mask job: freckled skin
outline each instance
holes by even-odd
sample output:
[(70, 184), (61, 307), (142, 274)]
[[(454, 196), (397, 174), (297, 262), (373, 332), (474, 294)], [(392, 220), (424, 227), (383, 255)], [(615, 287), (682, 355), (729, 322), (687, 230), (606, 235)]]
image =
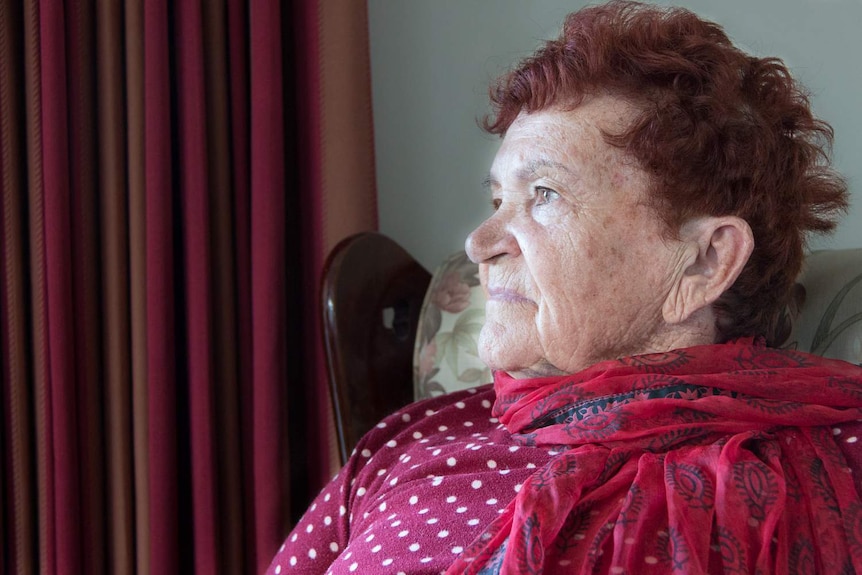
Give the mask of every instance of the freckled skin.
[(488, 296), (485, 325), (479, 338), (480, 356), (490, 368), (504, 370), (516, 377), (573, 373), (601, 360), (709, 342), (709, 334), (692, 337), (687, 329), (664, 320), (663, 304), (685, 270), (686, 244), (667, 233), (663, 223), (646, 204), (647, 175), (620, 151), (603, 141), (602, 130), (619, 130), (634, 112), (622, 99), (602, 95), (589, 100), (572, 110), (552, 109), (521, 115), (511, 124), (492, 165), (489, 181), (495, 212), (469, 236), (465, 247), (472, 260), (480, 264), (480, 278)]

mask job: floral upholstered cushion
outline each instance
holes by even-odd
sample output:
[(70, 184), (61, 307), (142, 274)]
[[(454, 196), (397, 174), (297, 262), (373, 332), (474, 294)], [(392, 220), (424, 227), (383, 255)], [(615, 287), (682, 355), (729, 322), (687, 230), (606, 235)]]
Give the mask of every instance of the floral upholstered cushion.
[(478, 358), (477, 341), (484, 319), (484, 306), (485, 298), (478, 279), (478, 266), (469, 260), (462, 250), (453, 255), (439, 266), (433, 276), (424, 300), (419, 322), (413, 363), (415, 395), (417, 399), (439, 395), (460, 389), (477, 386), (491, 381), (490, 371)]
[[(427, 292), (420, 317), (414, 356), (414, 384), (416, 399), (433, 396), (490, 382), (490, 370), (478, 359), (477, 340), (484, 318), (484, 295), (478, 281), (478, 267), (468, 259), (464, 252), (458, 252), (445, 261), (435, 272)], [(794, 290), (794, 302), (787, 311), (783, 346), (862, 364), (862, 249), (816, 251), (806, 258), (804, 269)]]

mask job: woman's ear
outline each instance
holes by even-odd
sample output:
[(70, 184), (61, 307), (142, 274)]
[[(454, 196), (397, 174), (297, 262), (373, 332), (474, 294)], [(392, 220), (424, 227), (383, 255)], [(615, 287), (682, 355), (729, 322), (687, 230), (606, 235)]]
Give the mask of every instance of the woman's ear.
[(679, 239), (686, 244), (687, 258), (663, 307), (664, 320), (671, 324), (680, 324), (702, 309), (707, 309), (738, 279), (754, 248), (753, 234), (746, 220), (733, 216), (694, 218), (680, 228)]

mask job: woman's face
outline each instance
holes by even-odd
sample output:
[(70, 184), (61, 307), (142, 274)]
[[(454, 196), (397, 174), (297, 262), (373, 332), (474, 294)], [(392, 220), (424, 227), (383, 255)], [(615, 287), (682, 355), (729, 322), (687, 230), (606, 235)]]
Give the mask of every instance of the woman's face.
[(480, 357), (490, 368), (504, 370), (517, 377), (578, 372), (598, 361), (644, 352), (668, 349), (669, 337), (661, 309), (674, 281), (683, 272), (681, 243), (672, 239), (646, 202), (647, 176), (633, 161), (603, 140), (602, 131), (620, 131), (632, 117), (633, 110), (625, 101), (604, 95), (587, 101), (571, 111), (555, 109), (520, 115), (510, 127), (495, 158), (488, 181), (495, 212), (468, 237), (465, 249), (472, 260), (480, 264), (480, 277), (487, 296), (486, 320), (479, 339)]

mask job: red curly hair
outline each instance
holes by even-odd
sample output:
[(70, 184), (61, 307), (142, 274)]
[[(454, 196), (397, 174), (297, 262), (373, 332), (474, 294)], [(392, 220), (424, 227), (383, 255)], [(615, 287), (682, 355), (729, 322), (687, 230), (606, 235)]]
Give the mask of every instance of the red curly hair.
[(847, 183), (828, 166), (833, 134), (831, 126), (813, 116), (807, 95), (778, 58), (756, 58), (736, 49), (719, 25), (704, 20), (687, 10), (617, 0), (568, 15), (560, 38), (548, 42), (515, 69), (497, 80), (490, 90), (494, 113), (483, 120), (486, 131), (503, 136), (519, 113), (529, 113), (553, 107), (575, 108), (584, 98), (604, 93), (624, 97), (639, 109), (638, 116), (624, 133), (605, 134), (606, 141), (625, 150), (651, 176), (650, 202), (671, 233), (692, 217), (734, 215), (748, 221), (755, 239), (755, 250), (735, 284), (714, 304), (719, 342), (743, 336), (765, 336), (770, 343), (801, 268), (807, 232), (829, 233), (848, 204)]

